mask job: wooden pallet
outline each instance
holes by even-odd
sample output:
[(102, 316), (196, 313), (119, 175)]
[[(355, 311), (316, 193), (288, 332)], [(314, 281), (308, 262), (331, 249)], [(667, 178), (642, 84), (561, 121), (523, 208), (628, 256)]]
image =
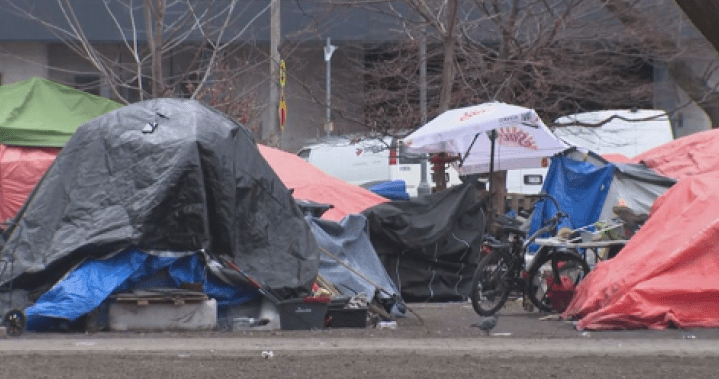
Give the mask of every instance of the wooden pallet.
[(159, 292), (153, 291), (135, 291), (131, 293), (123, 293), (111, 296), (115, 301), (125, 303), (134, 303), (140, 306), (147, 306), (150, 304), (173, 304), (177, 306), (183, 305), (186, 303), (195, 303), (207, 301), (209, 298), (206, 294), (197, 292), (177, 290), (178, 291), (163, 291)]

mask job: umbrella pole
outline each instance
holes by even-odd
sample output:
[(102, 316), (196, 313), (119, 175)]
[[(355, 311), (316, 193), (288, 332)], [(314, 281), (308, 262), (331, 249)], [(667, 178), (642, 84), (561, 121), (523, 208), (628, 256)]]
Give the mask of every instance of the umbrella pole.
[(488, 222), (486, 226), (485, 225), (485, 230), (489, 231), (493, 222), (494, 216), (496, 196), (495, 192), (494, 167), (495, 148), (496, 134), (496, 130), (494, 129), (490, 131), (489, 136), (491, 142), (490, 155), (489, 180), (489, 204), (488, 209), (489, 213)]

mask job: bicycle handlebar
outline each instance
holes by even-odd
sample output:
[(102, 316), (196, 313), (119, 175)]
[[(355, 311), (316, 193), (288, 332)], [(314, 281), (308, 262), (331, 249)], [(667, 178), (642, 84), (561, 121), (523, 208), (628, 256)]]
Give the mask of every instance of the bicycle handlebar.
[(554, 204), (557, 210), (557, 212), (554, 216), (550, 218), (547, 224), (535, 231), (530, 237), (526, 239), (523, 245), (525, 249), (537, 238), (541, 235), (546, 233), (551, 232), (559, 225), (561, 219), (568, 217), (568, 214), (561, 210), (557, 201), (554, 197), (546, 193), (541, 193), (540, 196), (542, 198), (549, 198)]

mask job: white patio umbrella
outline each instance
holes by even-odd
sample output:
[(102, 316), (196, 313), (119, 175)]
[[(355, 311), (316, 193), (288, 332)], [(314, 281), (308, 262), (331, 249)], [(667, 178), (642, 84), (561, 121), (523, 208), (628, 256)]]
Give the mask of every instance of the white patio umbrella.
[[(460, 175), (491, 172), (495, 170), (504, 170), (543, 167), (542, 160), (566, 149), (570, 146), (554, 135), (544, 124), (534, 110), (504, 103), (492, 102), (469, 107), (450, 110), (443, 113), (402, 140), (410, 152), (423, 153), (446, 153), (459, 154), (461, 158), (458, 169)], [(496, 137), (493, 142), (490, 131), (496, 131)], [(492, 160), (494, 167), (490, 167)]]
[[(533, 109), (497, 102), (492, 102), (446, 111), (403, 139), (409, 152), (422, 153), (442, 153), (459, 154), (460, 161), (456, 166), (460, 175), (465, 175), (523, 168), (534, 168), (546, 166), (549, 157), (566, 149), (570, 146), (554, 135), (544, 124)], [(490, 191), (494, 190), (490, 182)]]

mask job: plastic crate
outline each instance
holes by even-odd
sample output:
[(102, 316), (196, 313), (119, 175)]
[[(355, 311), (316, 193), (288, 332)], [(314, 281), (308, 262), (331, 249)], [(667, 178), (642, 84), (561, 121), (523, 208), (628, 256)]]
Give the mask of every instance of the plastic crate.
[(323, 329), (325, 317), (328, 309), (328, 302), (306, 302), (301, 298), (282, 301), (278, 304), (280, 319), (280, 328), (283, 330), (300, 330)]
[(327, 328), (363, 328), (367, 327), (367, 322), (368, 308), (365, 307), (361, 308), (336, 308), (330, 307), (327, 312)]

